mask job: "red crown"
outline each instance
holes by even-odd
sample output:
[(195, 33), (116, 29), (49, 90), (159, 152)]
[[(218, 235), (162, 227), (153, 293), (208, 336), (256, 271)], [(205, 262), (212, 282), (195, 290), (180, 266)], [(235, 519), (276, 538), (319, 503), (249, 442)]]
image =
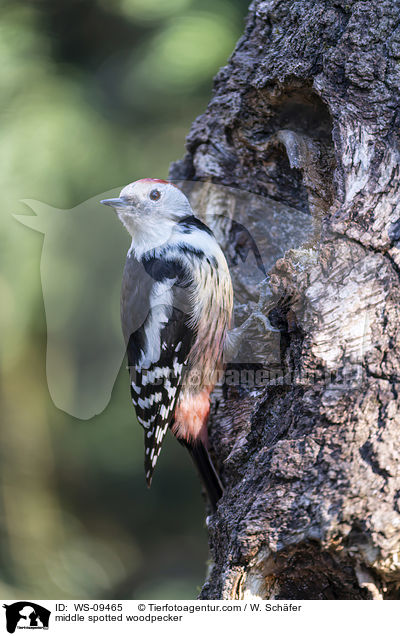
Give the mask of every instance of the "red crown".
[(138, 180), (140, 182), (147, 182), (160, 183), (173, 185), (175, 187), (179, 189), (175, 184), (169, 181), (163, 179), (153, 178), (143, 178)]

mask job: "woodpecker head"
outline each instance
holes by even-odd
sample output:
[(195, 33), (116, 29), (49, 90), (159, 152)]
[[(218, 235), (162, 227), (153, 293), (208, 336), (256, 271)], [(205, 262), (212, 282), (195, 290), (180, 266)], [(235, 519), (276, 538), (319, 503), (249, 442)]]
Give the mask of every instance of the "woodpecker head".
[(147, 242), (149, 248), (158, 246), (167, 241), (174, 226), (181, 218), (193, 214), (189, 201), (183, 193), (173, 184), (163, 180), (146, 178), (129, 184), (122, 189), (118, 198), (101, 200), (101, 203), (114, 207), (120, 219), (132, 237), (134, 247), (144, 246)]

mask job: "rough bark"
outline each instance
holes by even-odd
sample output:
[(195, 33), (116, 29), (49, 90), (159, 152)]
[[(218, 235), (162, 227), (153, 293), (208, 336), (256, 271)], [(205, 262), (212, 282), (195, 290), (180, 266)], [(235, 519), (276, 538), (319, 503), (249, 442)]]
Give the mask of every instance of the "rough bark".
[[(312, 237), (304, 230), (304, 244), (290, 245), (290, 226), (281, 258), (272, 238), (269, 264), (272, 298), (263, 309), (280, 334), (272, 334), (263, 329), (261, 320), (249, 328), (248, 341), (263, 344), (262, 363), (276, 378), (253, 386), (226, 386), (215, 397), (210, 425), (212, 450), (226, 489), (217, 513), (209, 520), (210, 549), (214, 561), (200, 598), (242, 599), (253, 596), (276, 599), (339, 599), (400, 598), (400, 206), (399, 206), (400, 3), (395, 0), (258, 0), (251, 5), (244, 34), (228, 63), (215, 78), (215, 91), (206, 112), (195, 121), (187, 140), (187, 155), (171, 167), (171, 178), (203, 183), (192, 188), (192, 198), (207, 219), (207, 206), (213, 206), (213, 224), (231, 261), (236, 295), (236, 321), (238, 325), (256, 306), (256, 284), (262, 279), (234, 266), (241, 237), (226, 218), (241, 222), (258, 241), (269, 233), (272, 205), (278, 225), (285, 209), (311, 215)], [(251, 194), (244, 196), (244, 205), (219, 196), (213, 183), (253, 193), (266, 202), (255, 213)]]

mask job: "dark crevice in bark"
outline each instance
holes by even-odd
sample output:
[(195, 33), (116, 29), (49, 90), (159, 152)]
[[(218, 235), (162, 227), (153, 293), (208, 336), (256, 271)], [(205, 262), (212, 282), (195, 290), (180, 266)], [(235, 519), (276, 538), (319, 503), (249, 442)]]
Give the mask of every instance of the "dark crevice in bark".
[(368, 599), (367, 590), (361, 590), (354, 579), (352, 569), (347, 567), (333, 553), (319, 549), (318, 543), (310, 542), (300, 546), (295, 550), (283, 551), (280, 556), (278, 568), (275, 567), (273, 586), (280, 590), (275, 597), (277, 600), (284, 599), (292, 599), (297, 600), (306, 599), (340, 599), (344, 596), (348, 599)]
[(387, 481), (389, 474), (385, 469), (380, 468), (379, 464), (376, 459), (374, 455), (374, 451), (370, 442), (366, 442), (360, 449), (360, 454), (363, 460), (370, 464), (373, 471), (377, 474), (381, 476)]

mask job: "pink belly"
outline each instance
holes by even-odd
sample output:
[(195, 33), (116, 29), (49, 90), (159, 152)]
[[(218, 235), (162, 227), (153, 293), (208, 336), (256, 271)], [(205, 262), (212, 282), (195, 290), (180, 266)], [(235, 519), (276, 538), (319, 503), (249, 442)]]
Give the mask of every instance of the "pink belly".
[(179, 401), (175, 411), (174, 423), (172, 427), (172, 431), (175, 436), (191, 442), (199, 439), (207, 448), (208, 442), (207, 427), (207, 423), (210, 407), (209, 397), (210, 391), (205, 389), (196, 394), (183, 396)]

